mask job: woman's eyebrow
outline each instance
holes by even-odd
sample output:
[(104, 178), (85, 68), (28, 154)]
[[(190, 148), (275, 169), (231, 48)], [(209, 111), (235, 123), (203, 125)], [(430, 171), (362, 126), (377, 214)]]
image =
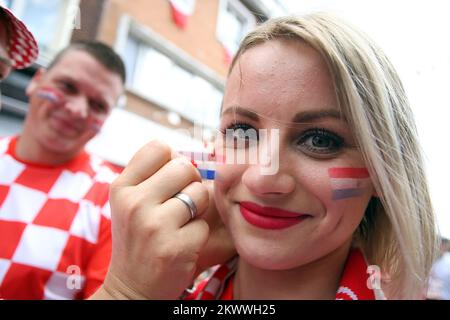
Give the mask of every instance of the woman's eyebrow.
[[(308, 123), (320, 120), (326, 118), (333, 118), (339, 120), (343, 120), (341, 113), (337, 110), (333, 109), (321, 109), (323, 110), (318, 110), (304, 111), (298, 112), (293, 118), (292, 122), (286, 122), (289, 123)], [(237, 107), (231, 107), (227, 109), (223, 112), (221, 116), (229, 114), (237, 114), (248, 118), (252, 120), (257, 122), (260, 120), (260, 116), (255, 112), (246, 108), (235, 106)]]
[(333, 109), (323, 109), (325, 110), (304, 111), (297, 113), (293, 118), (293, 122), (296, 123), (306, 123), (316, 121), (325, 118), (334, 118), (338, 120), (343, 120), (341, 113), (337, 110)]
[(246, 117), (254, 121), (259, 121), (259, 117), (257, 113), (252, 111), (251, 110), (239, 107), (230, 107), (223, 112), (222, 115), (223, 116), (227, 114), (238, 114), (242, 116)]

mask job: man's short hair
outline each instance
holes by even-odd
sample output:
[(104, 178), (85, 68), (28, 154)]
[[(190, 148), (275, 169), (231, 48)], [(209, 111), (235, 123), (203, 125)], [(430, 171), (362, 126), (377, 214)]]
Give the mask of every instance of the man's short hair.
[(58, 53), (53, 60), (49, 65), (47, 69), (49, 70), (56, 65), (63, 56), (68, 52), (74, 50), (79, 50), (83, 51), (87, 53), (93, 57), (108, 70), (113, 73), (119, 75), (124, 84), (126, 80), (126, 71), (124, 63), (122, 59), (110, 46), (98, 41), (78, 41), (71, 44), (67, 47)]

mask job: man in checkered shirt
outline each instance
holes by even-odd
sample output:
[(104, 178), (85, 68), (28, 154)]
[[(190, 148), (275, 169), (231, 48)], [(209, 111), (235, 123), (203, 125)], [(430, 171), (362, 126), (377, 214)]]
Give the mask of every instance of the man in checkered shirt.
[(0, 299), (75, 299), (88, 297), (102, 283), (108, 267), (111, 253), (111, 235), (108, 197), (109, 185), (116, 175), (104, 161), (83, 150), (87, 142), (96, 135), (123, 91), (125, 70), (122, 60), (110, 47), (98, 42), (83, 42), (73, 44), (59, 54), (46, 70), (40, 69), (32, 79), (26, 91), (29, 98), (29, 108), (22, 132), (17, 136), (0, 139)]

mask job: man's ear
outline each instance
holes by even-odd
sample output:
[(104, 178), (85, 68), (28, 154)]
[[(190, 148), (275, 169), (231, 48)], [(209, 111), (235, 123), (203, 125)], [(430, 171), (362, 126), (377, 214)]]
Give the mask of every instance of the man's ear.
[(40, 82), (42, 78), (43, 74), (45, 74), (45, 69), (43, 68), (39, 68), (34, 75), (31, 80), (29, 84), (26, 89), (26, 95), (29, 97), (35, 90)]

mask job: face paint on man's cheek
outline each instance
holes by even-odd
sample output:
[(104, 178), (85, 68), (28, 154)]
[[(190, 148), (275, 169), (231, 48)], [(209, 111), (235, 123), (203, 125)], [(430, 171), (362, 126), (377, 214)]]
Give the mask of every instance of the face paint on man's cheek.
[(64, 103), (64, 95), (60, 92), (57, 90), (53, 88), (48, 87), (46, 88), (41, 88), (36, 92), (36, 96), (40, 98), (41, 99), (48, 101), (51, 105), (55, 107), (60, 106)]
[(332, 200), (341, 200), (345, 199), (358, 197), (364, 194), (364, 193), (370, 186), (371, 182), (368, 170), (365, 168), (329, 168), (328, 173), (330, 178), (330, 182), (332, 190)]
[(106, 119), (106, 117), (102, 116), (91, 116), (91, 117), (88, 124), (89, 129), (94, 130), (92, 131), (98, 132), (100, 131)]

